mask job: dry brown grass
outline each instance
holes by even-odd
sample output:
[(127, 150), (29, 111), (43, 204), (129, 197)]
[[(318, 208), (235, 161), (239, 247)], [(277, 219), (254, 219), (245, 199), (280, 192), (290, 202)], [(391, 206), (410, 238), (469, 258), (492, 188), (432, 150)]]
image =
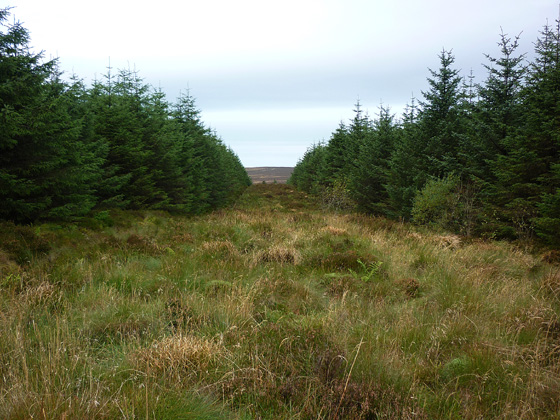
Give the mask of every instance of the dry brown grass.
[(214, 257), (220, 257), (233, 258), (238, 256), (239, 254), (235, 246), (231, 241), (227, 240), (217, 240), (211, 241), (203, 242), (200, 248), (205, 253), (213, 256)]
[(162, 376), (170, 380), (181, 382), (192, 381), (203, 376), (209, 367), (227, 355), (226, 349), (215, 341), (190, 335), (180, 333), (153, 342), (151, 346), (137, 350), (129, 356), (129, 361), (141, 371), (152, 377)]
[(552, 269), (543, 277), (542, 286), (545, 291), (551, 295), (556, 299), (560, 301), (560, 268), (554, 267), (556, 268)]
[(396, 281), (396, 285), (404, 292), (407, 297), (411, 298), (415, 298), (418, 294), (420, 288), (420, 284), (418, 280), (414, 278), (406, 278), (404, 279), (400, 279)]
[(301, 263), (301, 256), (299, 252), (294, 248), (280, 245), (275, 245), (267, 249), (259, 250), (254, 253), (253, 260), (253, 264), (256, 265), (264, 263), (270, 263), (287, 264), (296, 265)]
[(323, 228), (320, 230), (330, 235), (339, 236), (343, 236), (348, 235), (348, 233), (346, 229), (336, 227), (332, 226), (327, 226)]
[(285, 184), (253, 187), (236, 208), (192, 218), (142, 214), (120, 214), (116, 226), (106, 230), (26, 228), (24, 232), (40, 250), (43, 230), (57, 240), (46, 250), (28, 253), (19, 243), (10, 242), (14, 252), (0, 251), (0, 330), (0, 418), (15, 420), (33, 418), (181, 418), (197, 412), (183, 403), (187, 395), (214, 396), (223, 418), (299, 419), (508, 418), (537, 419), (560, 418), (560, 271), (552, 256), (533, 255), (504, 242), (473, 241), (378, 218), (321, 211)]

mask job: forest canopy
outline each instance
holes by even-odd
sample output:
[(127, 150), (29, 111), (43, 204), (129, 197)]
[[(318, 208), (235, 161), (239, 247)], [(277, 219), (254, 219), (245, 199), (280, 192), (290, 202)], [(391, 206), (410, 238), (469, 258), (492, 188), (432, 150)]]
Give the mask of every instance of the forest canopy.
[(398, 120), (388, 107), (381, 106), (377, 118), (372, 119), (362, 111), (359, 101), (356, 106), (354, 119), (348, 124), (342, 122), (327, 142), (312, 145), (299, 161), (289, 182), (303, 190), (321, 195), (327, 205), (352, 206), (369, 213), (397, 219), (410, 220), (467, 235), (508, 239), (528, 239), (536, 235), (549, 244), (560, 246), (560, 21), (554, 27), (544, 25), (535, 44), (534, 59), (528, 63), (525, 54), (518, 53), (519, 37), (510, 37), (502, 32), (499, 38), (501, 55), (497, 57), (486, 56), (487, 79), (481, 84), (474, 83), (473, 76), (462, 77), (454, 65), (453, 51), (444, 50), (439, 54), (440, 68), (429, 71), (428, 86), (421, 99), (413, 99)]
[(45, 61), (41, 53), (33, 53), (29, 46), (30, 38), (28, 30), (19, 23), (8, 24), (9, 8), (0, 9), (0, 128), (0, 219), (23, 223), (44, 219), (68, 220), (86, 215), (93, 209), (159, 209), (191, 214), (201, 213), (231, 203), (251, 182), (236, 154), (224, 144), (218, 136), (203, 124), (194, 99), (188, 91), (174, 103), (169, 103), (162, 91), (145, 84), (137, 71), (128, 69), (115, 71), (110, 67), (101, 80), (95, 80), (89, 88), (76, 75), (65, 81), (58, 67), (58, 59)]

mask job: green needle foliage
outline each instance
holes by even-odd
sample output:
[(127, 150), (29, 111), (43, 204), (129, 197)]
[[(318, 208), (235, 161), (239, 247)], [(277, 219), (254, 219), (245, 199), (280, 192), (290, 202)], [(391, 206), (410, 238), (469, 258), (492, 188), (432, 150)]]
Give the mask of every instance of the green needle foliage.
[(102, 80), (96, 80), (89, 89), (75, 76), (65, 82), (57, 68), (58, 60), (44, 61), (41, 54), (34, 54), (29, 47), (29, 32), (19, 23), (7, 24), (10, 9), (0, 9), (0, 113), (0, 218), (20, 223), (28, 223), (37, 220), (71, 220), (81, 218), (90, 212), (111, 209), (156, 209), (195, 214), (229, 205), (251, 182), (236, 154), (224, 145), (220, 138), (204, 126), (191, 96), (179, 98), (177, 105), (168, 104), (162, 92), (146, 85), (135, 70), (119, 70), (115, 76), (111, 67)]
[[(536, 237), (552, 246), (559, 246), (560, 230), (560, 20), (554, 27), (545, 26), (536, 42), (533, 62), (525, 64), (525, 54), (517, 53), (519, 37), (511, 38), (502, 32), (499, 41), (501, 57), (487, 56), (488, 77), (483, 84), (475, 84), (471, 74), (466, 81), (455, 67), (453, 52), (444, 49), (439, 55), (440, 68), (430, 71), (429, 88), (418, 102), (413, 98), (400, 120), (390, 114), (389, 108), (381, 107), (379, 114), (373, 121), (363, 114), (358, 103), (354, 120), (347, 126), (342, 123), (327, 143), (313, 146), (298, 163), (289, 182), (304, 191), (330, 196), (334, 185), (344, 185), (346, 193), (355, 203), (356, 209), (367, 213), (429, 224), (461, 234), (507, 239), (528, 240)], [(455, 180), (454, 192), (446, 187), (451, 179)], [(445, 211), (438, 203), (448, 202)]]
[[(31, 52), (28, 47), (29, 39), (28, 31), (16, 22), (0, 34), (0, 199), (0, 218), (22, 222), (27, 222), (40, 218), (61, 218), (86, 214), (95, 205), (94, 185), (99, 179), (100, 155), (104, 149), (95, 144), (95, 140), (84, 136), (82, 116), (75, 116), (80, 100), (79, 89), (60, 80), (55, 61), (42, 62), (42, 56)], [(0, 10), (0, 23), (3, 27), (8, 17), (8, 9)]]

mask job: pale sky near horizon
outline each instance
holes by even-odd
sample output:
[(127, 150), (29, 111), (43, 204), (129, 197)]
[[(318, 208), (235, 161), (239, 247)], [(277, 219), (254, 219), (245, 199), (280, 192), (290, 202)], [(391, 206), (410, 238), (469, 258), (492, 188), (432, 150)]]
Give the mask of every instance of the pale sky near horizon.
[(44, 50), (45, 58), (59, 57), (61, 69), (68, 75), (75, 73), (88, 83), (104, 74), (109, 62), (114, 69), (134, 67), (145, 82), (164, 91), (169, 102), (174, 102), (180, 92), (189, 89), (202, 113), (202, 118), (237, 154), (245, 166), (294, 166), (311, 144), (328, 139), (341, 122), (351, 119), (357, 98), (373, 118), (381, 102), (399, 116), (413, 95), (421, 100), (421, 91), (427, 90), (428, 67), (436, 71), (439, 65), (438, 55), (443, 49), (452, 50), (456, 59), (455, 66), (466, 76), (473, 71), (477, 83), (487, 78), (481, 63), (487, 63), (484, 53), (499, 58), (498, 40), (501, 30), (512, 37), (521, 33), (519, 52), (531, 55), (538, 33), (547, 22), (553, 26), (559, 14), (559, 0), (285, 0), (281, 1), (251, 0), (161, 0), (154, 2), (139, 0), (98, 0), (92, 3), (69, 0), (0, 0), (0, 7), (13, 7), (10, 18), (20, 21), (30, 32), (34, 51)]

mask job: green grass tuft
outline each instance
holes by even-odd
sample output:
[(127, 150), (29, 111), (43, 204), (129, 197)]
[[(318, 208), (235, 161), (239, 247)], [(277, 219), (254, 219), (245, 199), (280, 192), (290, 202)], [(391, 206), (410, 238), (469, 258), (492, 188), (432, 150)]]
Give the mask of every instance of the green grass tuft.
[(0, 226), (0, 418), (161, 419), (397, 419), (560, 418), (560, 272), (555, 252), (535, 255), (503, 242), (473, 241), (375, 217), (326, 211), (304, 194), (282, 184), (252, 185), (232, 208), (197, 217), (179, 217), (160, 212), (100, 212), (76, 225)]

